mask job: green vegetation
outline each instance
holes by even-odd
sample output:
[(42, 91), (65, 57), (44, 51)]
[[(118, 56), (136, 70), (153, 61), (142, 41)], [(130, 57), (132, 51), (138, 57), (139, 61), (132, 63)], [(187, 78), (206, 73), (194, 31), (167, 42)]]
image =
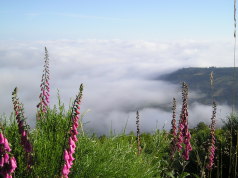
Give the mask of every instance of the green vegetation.
[[(186, 163), (185, 171), (182, 174), (181, 159), (180, 154), (175, 154), (175, 160), (171, 160), (170, 155), (170, 145), (172, 136), (169, 132), (157, 130), (155, 133), (145, 133), (141, 134), (141, 143), (142, 151), (140, 155), (137, 154), (137, 143), (136, 136), (132, 133), (128, 135), (124, 134), (98, 137), (94, 135), (90, 136), (82, 133), (82, 129), (79, 129), (79, 133), (75, 156), (75, 160), (72, 168), (69, 177), (86, 177), (90, 178), (95, 177), (126, 177), (182, 177), (189, 174), (193, 176), (201, 177), (201, 164), (206, 161), (209, 133), (209, 127), (203, 123), (199, 123), (196, 128), (190, 129), (192, 137), (191, 141), (193, 149), (190, 154), (190, 159)], [(5, 134), (11, 144), (12, 152), (16, 159), (18, 167), (15, 172), (15, 177), (59, 177), (61, 172), (62, 164), (62, 158), (65, 133), (67, 133), (67, 125), (70, 119), (70, 112), (63, 111), (61, 107), (46, 111), (45, 119), (37, 122), (36, 128), (30, 131), (30, 138), (33, 144), (34, 152), (34, 163), (30, 172), (27, 168), (27, 164), (24, 159), (24, 151), (20, 143), (20, 138), (18, 132), (17, 125), (13, 115), (8, 123), (3, 117), (1, 123), (2, 132)], [(233, 177), (235, 168), (235, 157), (237, 145), (237, 127), (238, 118), (232, 115), (226, 122), (223, 128), (216, 130), (216, 149), (215, 166), (211, 173), (213, 177), (223, 177), (220, 175), (229, 175), (229, 169), (231, 165), (231, 177)], [(230, 165), (230, 157), (233, 159)], [(233, 136), (230, 134), (232, 129)], [(229, 152), (231, 146), (232, 151)]]
[[(169, 145), (169, 140), (168, 136), (164, 131), (160, 132), (159, 131), (153, 135), (147, 134), (142, 135), (143, 147), (143, 151), (142, 155), (138, 156), (137, 151), (136, 137), (132, 134), (128, 135), (123, 134), (119, 135), (113, 135), (109, 137), (103, 136), (99, 137), (93, 136), (90, 137), (81, 133), (79, 134), (74, 164), (69, 177), (154, 177), (154, 176), (158, 177), (163, 174), (164, 174), (168, 163), (164, 160), (167, 156), (167, 145)], [(64, 144), (64, 139), (70, 116), (68, 112), (62, 112), (55, 108), (52, 110), (48, 110), (44, 120), (38, 121), (35, 129), (31, 130), (30, 134), (30, 138), (33, 144), (34, 152), (34, 163), (32, 168), (29, 172), (26, 162), (24, 160), (24, 151), (21, 146), (16, 122), (15, 122), (13, 117), (10, 122), (1, 121), (4, 135), (5, 134), (11, 144), (12, 152), (16, 159), (18, 164), (18, 167), (15, 172), (15, 177), (59, 177), (62, 165), (62, 156)]]

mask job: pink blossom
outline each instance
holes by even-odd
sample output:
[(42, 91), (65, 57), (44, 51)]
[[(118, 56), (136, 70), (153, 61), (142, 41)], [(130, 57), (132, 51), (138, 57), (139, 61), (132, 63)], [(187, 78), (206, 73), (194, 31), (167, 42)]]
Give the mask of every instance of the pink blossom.
[(64, 153), (64, 160), (68, 161), (67, 160), (69, 159), (69, 155), (67, 150), (65, 150)]
[(67, 160), (66, 163), (67, 168), (70, 169), (72, 166), (72, 161), (71, 160)]
[(76, 143), (78, 140), (76, 135), (73, 135), (72, 138)]
[(7, 177), (12, 177), (11, 174), (12, 173), (14, 172), (17, 167), (17, 164), (15, 158), (9, 156), (11, 149), (8, 142), (7, 138), (5, 138), (3, 134), (0, 131), (0, 136), (3, 141), (4, 139), (4, 142), (1, 142), (0, 145), (0, 168), (0, 175), (1, 175), (6, 178)]
[(5, 137), (4, 140), (4, 147), (7, 152), (10, 152), (11, 150), (7, 139)]
[(74, 110), (77, 115), (80, 114), (79, 108), (75, 108), (75, 110)]
[(12, 173), (14, 172), (17, 167), (16, 161), (14, 157), (11, 157), (10, 160), (10, 166), (11, 168), (9, 172)]
[(4, 157), (0, 157), (0, 167), (3, 167), (4, 163)]
[(69, 154), (69, 160), (71, 163), (74, 159), (73, 155), (71, 154)]
[(69, 144), (74, 148), (76, 148), (76, 144), (75, 143), (70, 136), (69, 140)]
[(69, 174), (69, 170), (66, 164), (65, 164), (62, 171), (64, 177), (65, 176)]
[(75, 159), (73, 156), (74, 153), (76, 148), (76, 141), (78, 141), (77, 137), (78, 131), (77, 132), (78, 126), (78, 121), (80, 112), (79, 111), (79, 104), (82, 96), (83, 86), (81, 83), (80, 90), (80, 91), (75, 100), (73, 106), (71, 118), (72, 122), (72, 124), (70, 128), (70, 136), (68, 139), (68, 148), (64, 150), (64, 165), (62, 169), (62, 178), (68, 177), (69, 172), (70, 174), (70, 169), (72, 166)]
[(4, 162), (7, 163), (9, 162), (9, 157), (8, 153), (5, 153), (3, 157), (4, 157)]
[(4, 178), (12, 178), (12, 175), (8, 174), (9, 173), (5, 173), (3, 174)]
[(181, 151), (183, 147), (182, 144), (183, 142), (185, 145), (183, 152), (183, 156), (185, 160), (189, 160), (189, 153), (192, 149), (192, 147), (190, 143), (191, 136), (190, 132), (188, 128), (188, 110), (187, 106), (188, 90), (187, 84), (184, 82), (183, 81), (182, 92), (182, 96), (183, 102), (182, 109), (180, 117), (179, 127), (178, 136), (177, 147), (179, 151)]
[(2, 133), (0, 133), (0, 144), (3, 144), (4, 142), (4, 137)]

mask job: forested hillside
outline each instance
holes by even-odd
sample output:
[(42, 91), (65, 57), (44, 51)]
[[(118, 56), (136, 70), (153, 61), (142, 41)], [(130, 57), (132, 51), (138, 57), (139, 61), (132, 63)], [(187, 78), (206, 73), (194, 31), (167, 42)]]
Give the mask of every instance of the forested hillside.
[[(230, 67), (222, 68), (211, 67), (207, 68), (186, 68), (180, 69), (172, 73), (164, 75), (160, 77), (158, 77), (158, 79), (168, 81), (173, 83), (178, 84), (182, 82), (186, 82), (191, 90), (199, 91), (205, 95), (201, 98), (197, 100), (199, 102), (205, 104), (211, 104), (212, 88), (211, 90), (210, 79), (210, 75), (212, 71), (213, 73), (214, 81), (214, 85), (213, 94), (215, 99), (218, 103), (219, 104), (225, 103), (231, 105), (234, 97), (234, 101), (238, 101), (238, 94), (237, 96), (238, 88), (238, 82), (237, 78), (238, 74), (237, 67), (234, 71), (234, 68)], [(234, 74), (235, 76), (235, 82), (234, 79)]]

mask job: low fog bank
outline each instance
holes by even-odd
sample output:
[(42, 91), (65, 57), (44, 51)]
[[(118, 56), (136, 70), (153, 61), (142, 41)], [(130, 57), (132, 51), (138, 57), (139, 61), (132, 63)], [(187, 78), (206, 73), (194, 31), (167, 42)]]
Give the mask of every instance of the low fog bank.
[[(8, 117), (13, 109), (11, 101), (11, 93), (16, 85), (19, 89), (19, 96), (25, 107), (25, 112), (29, 122), (33, 127), (35, 120), (36, 106), (39, 101), (40, 84), (43, 67), (44, 51), (44, 46), (47, 46), (49, 52), (50, 64), (51, 107), (58, 103), (57, 98), (57, 89), (59, 89), (61, 98), (67, 108), (77, 93), (80, 83), (84, 83), (84, 91), (81, 110), (82, 113), (89, 110), (83, 118), (87, 132), (95, 132), (99, 134), (108, 134), (111, 129), (117, 133), (123, 131), (126, 126), (126, 132), (135, 131), (135, 116), (136, 110), (140, 110), (141, 126), (142, 132), (150, 132), (158, 128), (170, 129), (172, 98), (175, 97), (178, 101), (178, 116), (180, 115), (181, 95), (181, 86), (172, 84), (164, 81), (156, 81), (152, 79), (156, 76), (171, 72), (182, 67), (188, 67), (192, 66), (201, 67), (213, 66), (218, 63), (221, 66), (226, 66), (233, 65), (223, 59), (232, 58), (232, 44), (224, 42), (215, 43), (209, 42), (187, 41), (162, 43), (158, 42), (138, 41), (108, 40), (59, 40), (57, 41), (15, 42), (6, 42), (0, 41), (0, 113), (5, 113)], [(207, 106), (196, 103), (189, 103), (189, 125), (192, 127), (202, 120), (209, 125), (212, 110), (211, 106)], [(223, 105), (219, 105), (217, 111), (217, 126), (221, 125), (221, 118), (225, 118), (231, 111), (229, 106)], [(188, 98), (194, 101), (204, 95), (190, 90)]]
[[(83, 119), (84, 126), (84, 130), (88, 133), (96, 133), (100, 135), (104, 134), (109, 135), (111, 132), (115, 134), (121, 133), (123, 132), (128, 133), (132, 132), (136, 133), (136, 110), (131, 112), (115, 111), (110, 111), (106, 112), (102, 115), (94, 113), (92, 111), (87, 113), (87, 114)], [(161, 129), (170, 130), (171, 128), (172, 113), (160, 108), (152, 108), (142, 108), (139, 110), (140, 120), (140, 124), (141, 132), (153, 132), (157, 129)], [(208, 125), (209, 125), (211, 121), (212, 111), (212, 106), (204, 105), (197, 103), (193, 103), (189, 108), (188, 113), (189, 111), (189, 127), (192, 128), (196, 127), (199, 122), (203, 122)], [(223, 121), (227, 119), (231, 112), (231, 107), (224, 105), (218, 105), (217, 108), (216, 123), (216, 127), (219, 128), (223, 125)], [(177, 109), (177, 115), (176, 119), (178, 124), (181, 111), (181, 104)], [(170, 107), (172, 104), (170, 102)]]

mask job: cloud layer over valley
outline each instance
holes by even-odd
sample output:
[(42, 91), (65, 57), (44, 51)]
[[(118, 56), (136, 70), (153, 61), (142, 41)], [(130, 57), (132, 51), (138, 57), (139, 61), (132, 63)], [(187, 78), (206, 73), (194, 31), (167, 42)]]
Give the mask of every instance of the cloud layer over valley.
[[(219, 67), (232, 66), (233, 52), (233, 48), (231, 43), (223, 42), (204, 42), (192, 41), (168, 42), (136, 41), (110, 40), (57, 40), (55, 41), (15, 42), (0, 41), (0, 113), (6, 113), (8, 116), (12, 112), (11, 93), (16, 86), (18, 86), (20, 100), (25, 104), (25, 111), (29, 122), (33, 125), (35, 118), (36, 107), (40, 90), (41, 73), (43, 69), (44, 49), (44, 45), (48, 48), (50, 60), (51, 107), (57, 103), (57, 89), (59, 89), (61, 98), (67, 109), (70, 102), (70, 98), (74, 99), (79, 87), (80, 83), (84, 83), (84, 93), (81, 112), (91, 109), (85, 116), (83, 121), (86, 122), (85, 128), (94, 132), (108, 134), (111, 128), (117, 132), (122, 131), (127, 123), (127, 132), (135, 129), (135, 113), (138, 108), (140, 110), (142, 131), (152, 131), (156, 128), (170, 128), (171, 113), (170, 110), (173, 96), (178, 100), (178, 104), (181, 104), (181, 92), (179, 86), (163, 81), (153, 80), (160, 75), (171, 72), (182, 67), (204, 67), (215, 66)], [(211, 112), (211, 106), (207, 106), (196, 103), (190, 103), (189, 108), (190, 119), (189, 124), (193, 127), (200, 121), (210, 122)], [(230, 113), (230, 107), (225, 106), (218, 106), (217, 118), (224, 118)], [(202, 95), (190, 90), (188, 98), (197, 98)], [(178, 105), (178, 117), (181, 108)], [(220, 119), (217, 123), (221, 124)]]

